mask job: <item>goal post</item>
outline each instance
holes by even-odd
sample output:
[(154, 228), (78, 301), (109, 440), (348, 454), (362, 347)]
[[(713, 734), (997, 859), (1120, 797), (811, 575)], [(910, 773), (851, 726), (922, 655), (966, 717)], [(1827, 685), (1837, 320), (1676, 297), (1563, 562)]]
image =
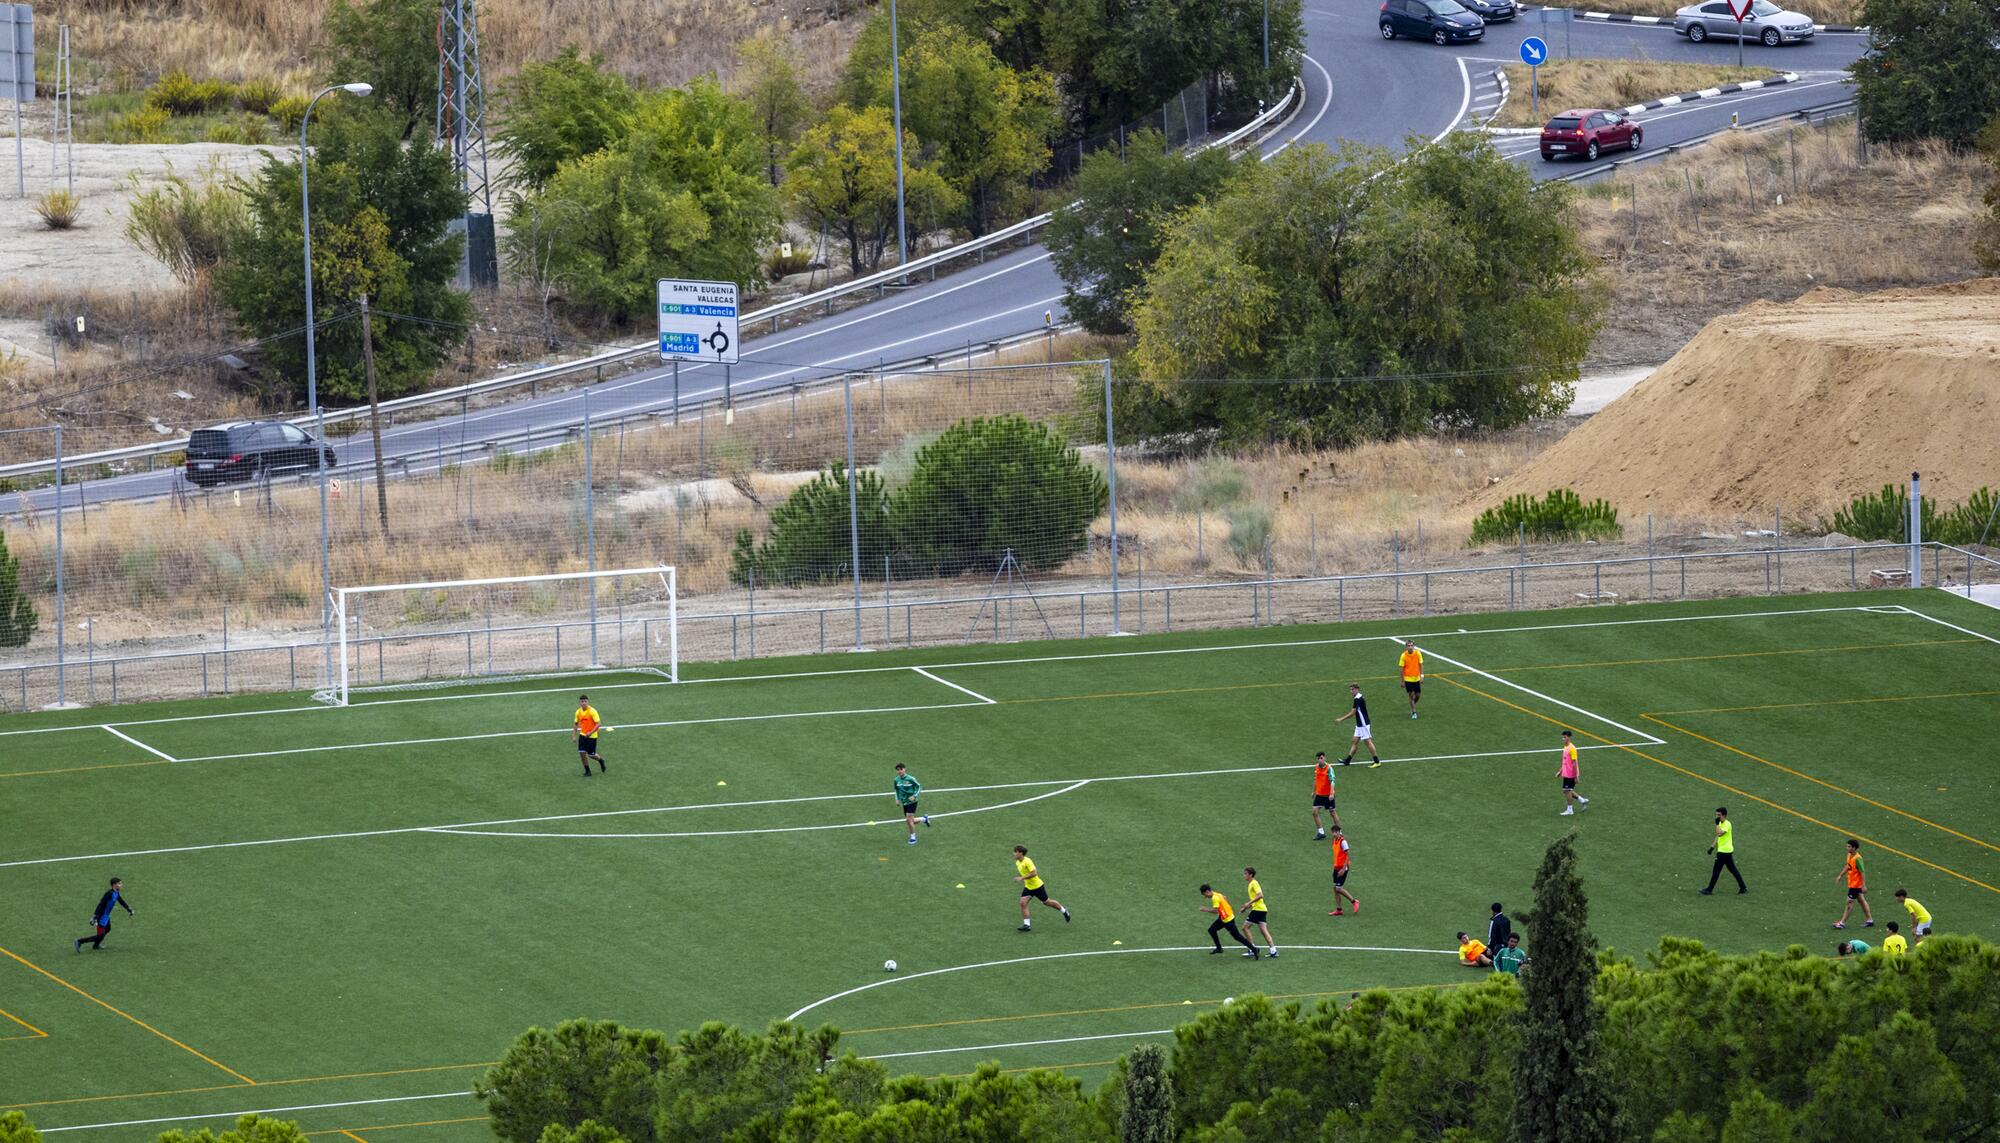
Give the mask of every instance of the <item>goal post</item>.
[(608, 672), (647, 674), (678, 682), (678, 597), (676, 568), (664, 565), (595, 571), (338, 587), (330, 592), (331, 631), (335, 644), (331, 677), (314, 698), (335, 705), (347, 705), (352, 695), (381, 691), (437, 689), (494, 679), (549, 678)]

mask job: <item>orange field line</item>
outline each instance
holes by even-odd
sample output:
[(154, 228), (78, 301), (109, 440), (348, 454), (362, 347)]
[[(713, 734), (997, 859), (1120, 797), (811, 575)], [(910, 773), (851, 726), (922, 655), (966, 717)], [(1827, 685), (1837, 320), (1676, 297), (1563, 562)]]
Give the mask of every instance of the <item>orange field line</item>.
[(1832, 699), (1725, 707), (1680, 709), (1655, 712), (1664, 715), (1726, 713), (1819, 707), (1834, 705), (1849, 705), (2000, 696), (2000, 690), (1976, 691), (1844, 699)]
[(94, 764), (81, 766), (24, 771), (0, 772), (0, 779), (63, 774), (114, 769), (166, 765), (165, 760), (156, 759), (134, 762)]
[[(274, 1087), (320, 1082), (329, 1082), (491, 1067), (492, 1061), (468, 1064), (440, 1065), (329, 1075), (321, 1075), (262, 1081), (255, 1086)], [(24, 1109), (28, 1108), (204, 1093), (240, 1088), (243, 1084), (229, 1084), (187, 1088), (78, 1097), (2, 1105), (0, 1107)]]
[(28, 1031), (31, 1036), (18, 1036), (0, 1037), (2, 1039), (47, 1038), (48, 1033), (38, 1028), (10, 1012), (4, 1009), (0, 1009), (0, 1017), (4, 1017)]
[[(338, 1129), (337, 1133), (346, 1136), (357, 1143), (367, 1143), (367, 1141), (352, 1131), (347, 1129)], [(373, 1130), (368, 1128), (363, 1128), (366, 1129)]]
[(349, 1129), (326, 1129), (302, 1132), (307, 1137), (338, 1134), (345, 1135), (355, 1139), (360, 1139), (356, 1132), (364, 1131), (373, 1132), (386, 1130), (458, 1124), (484, 1121), (488, 1118), (482, 1115), (456, 1118), (365, 1126)]
[(1570, 729), (1575, 733), (1627, 752), (1663, 767), (1842, 835), (1856, 838), (1876, 847), (1999, 895), (1999, 888), (1950, 868), (1888, 845), (1856, 831), (1837, 826), (1782, 804), (1648, 754), (1633, 747), (1613, 742), (1589, 731), (1535, 711), (1452, 679), (1445, 679), (1451, 684), (1550, 723)]
[(1994, 844), (1824, 780), (1649, 714), (1642, 713), (1641, 718), (1747, 759), (1757, 762), (1921, 824), (1999, 853), (2000, 847)]
[(5, 948), (0, 948), (0, 953), (54, 982), (176, 1046), (248, 1085), (255, 1085), (256, 1081), (147, 1023), (46, 970)]

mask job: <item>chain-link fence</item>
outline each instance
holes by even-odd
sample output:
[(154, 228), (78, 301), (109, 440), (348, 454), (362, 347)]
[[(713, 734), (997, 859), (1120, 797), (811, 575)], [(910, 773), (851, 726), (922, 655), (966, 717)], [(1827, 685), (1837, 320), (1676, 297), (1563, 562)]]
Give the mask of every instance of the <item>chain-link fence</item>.
[[(1774, 510), (1757, 518), (1627, 518), (1623, 537), (1590, 544), (1469, 543), (1475, 491), (1559, 438), (1552, 425), (1318, 453), (1270, 447), (1225, 456), (1181, 435), (1127, 440), (1105, 419), (1106, 363), (1041, 361), (980, 368), (846, 374), (704, 405), (633, 409), (590, 388), (578, 392), (576, 425), (494, 442), (469, 425), (443, 430), (427, 458), (403, 458), (379, 483), (366, 462), (328, 479), (330, 581), (334, 587), (495, 578), (668, 565), (678, 570), (681, 658), (694, 661), (886, 647), (1890, 586), (2000, 583), (1991, 551), (1808, 539), (1811, 522)], [(316, 474), (255, 469), (244, 480), (138, 500), (23, 509), (0, 524), (0, 707), (322, 687), (327, 673)], [(419, 594), (369, 604), (347, 630), (358, 685), (519, 672), (530, 647), (535, 671), (655, 663), (666, 636), (655, 593), (635, 582), (592, 591)], [(6, 443), (11, 454), (53, 454), (54, 432)]]

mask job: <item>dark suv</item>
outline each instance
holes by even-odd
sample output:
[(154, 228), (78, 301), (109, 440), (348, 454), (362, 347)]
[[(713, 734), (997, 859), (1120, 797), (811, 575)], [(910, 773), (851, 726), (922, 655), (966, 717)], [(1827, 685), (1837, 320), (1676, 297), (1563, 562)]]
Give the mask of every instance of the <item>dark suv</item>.
[(192, 431), (186, 451), (185, 479), (200, 487), (256, 479), (260, 474), (273, 476), (288, 472), (314, 470), (321, 458), (329, 468), (337, 463), (335, 452), (298, 427), (282, 422), (238, 422)]
[(1383, 39), (1393, 39), (1398, 35), (1427, 39), (1439, 45), (1477, 40), (1483, 36), (1484, 20), (1454, 0), (1383, 0), (1378, 21), (1379, 31)]

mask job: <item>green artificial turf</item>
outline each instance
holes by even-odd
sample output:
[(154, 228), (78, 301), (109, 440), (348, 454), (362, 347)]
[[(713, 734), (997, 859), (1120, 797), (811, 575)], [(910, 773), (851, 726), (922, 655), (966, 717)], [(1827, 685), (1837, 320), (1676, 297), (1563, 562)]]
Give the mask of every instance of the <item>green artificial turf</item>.
[[(713, 1018), (756, 1028), (795, 1012), (848, 1029), (844, 1044), (909, 1072), (1062, 1065), (1090, 1083), (1134, 1041), (1252, 990), (1315, 1003), (1364, 988), (1445, 986), (1475, 978), (1448, 955), (1457, 929), (1483, 931), (1490, 901), (1524, 909), (1543, 846), (1575, 826), (1599, 941), (1637, 956), (1674, 933), (1735, 953), (1796, 944), (1831, 953), (1843, 838), (1863, 837), (1876, 916), (1900, 917), (1890, 893), (1906, 884), (1946, 929), (1990, 934), (2000, 883), (2000, 791), (1985, 750), (2000, 732), (2000, 614), (1938, 593), (1874, 593), (891, 652), (697, 667), (677, 686), (638, 674), (382, 695), (340, 710), (278, 695), (15, 716), (0, 721), (0, 784), (9, 812), (0, 852), (6, 907), (0, 981), (0, 1107), (23, 1106), (42, 1128), (113, 1124), (52, 1139), (146, 1139), (186, 1117), (275, 1108), (315, 1132), (426, 1143), (486, 1136), (469, 1084), (525, 1026), (585, 1015), (676, 1032)], [(1311, 753), (1344, 751), (1347, 681), (1367, 689), (1386, 765), (1337, 772), (1362, 914), (1330, 918), (1329, 854), (1309, 824)], [(1243, 865), (1258, 866), (1283, 954), (1275, 963), (1209, 956), (1195, 886), (1209, 880), (1240, 903)], [(1729, 805), (1751, 894), (1701, 897), (1714, 806)], [(1033, 933), (1020, 934), (1009, 847), (1025, 843), (1075, 922), (1037, 906)], [(606, 719), (608, 774), (584, 780), (566, 732), (575, 693), (585, 687)], [(118, 915), (102, 953), (70, 949), (107, 878), (122, 875), (138, 916)], [(934, 824), (910, 847), (887, 790), (898, 760), (923, 780)], [(1561, 728), (1576, 729), (1589, 811), (1564, 819), (1555, 763)], [(1422, 718), (1411, 721), (1393, 671), (1403, 634), (1429, 652)]]

